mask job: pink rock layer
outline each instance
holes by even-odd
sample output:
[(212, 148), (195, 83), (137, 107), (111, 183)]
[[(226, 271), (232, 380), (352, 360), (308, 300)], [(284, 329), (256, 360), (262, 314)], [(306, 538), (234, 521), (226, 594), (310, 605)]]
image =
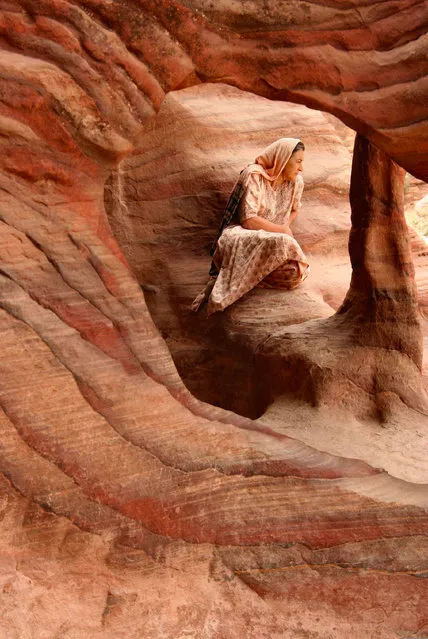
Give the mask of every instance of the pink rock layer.
[[(238, 21), (245, 29), (237, 34), (233, 11), (216, 4), (223, 19), (206, 7), (168, 2), (75, 2), (39, 0), (1, 3), (0, 116), (3, 173), (0, 179), (0, 333), (1, 586), (2, 590), (0, 630), (4, 636), (193, 636), (218, 637), (303, 636), (328, 629), (333, 637), (374, 635), (388, 638), (426, 633), (426, 569), (427, 496), (425, 484), (402, 480), (350, 455), (328, 453), (193, 398), (181, 382), (167, 348), (148, 312), (141, 289), (108, 226), (104, 206), (104, 183), (138, 144), (142, 126), (153, 116), (168, 91), (206, 80), (225, 81), (270, 97), (289, 97), (339, 114), (407, 168), (423, 178), (427, 149), (423, 138), (426, 100), (419, 100), (424, 84), (424, 4), (366, 4), (358, 11), (344, 3), (334, 15), (328, 7), (306, 3), (294, 12), (293, 24), (310, 29), (292, 28), (275, 3), (261, 16), (247, 11)], [(276, 25), (291, 38), (283, 48)], [(322, 586), (310, 589), (307, 571)], [(287, 612), (275, 610), (286, 602)], [(328, 29), (312, 29), (322, 22)]]

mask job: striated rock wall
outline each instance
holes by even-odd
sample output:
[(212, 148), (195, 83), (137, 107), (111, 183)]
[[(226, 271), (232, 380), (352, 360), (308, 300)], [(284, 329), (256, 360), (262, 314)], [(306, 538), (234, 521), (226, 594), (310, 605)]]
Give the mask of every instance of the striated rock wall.
[(115, 3), (84, 0), (77, 2), (42, 0), (10, 0), (2, 6), (2, 34), (5, 47), (34, 60), (49, 60), (72, 76), (99, 107), (116, 129), (131, 136), (137, 133), (138, 125), (156, 111), (168, 91), (202, 82), (224, 82), (270, 98), (295, 101), (332, 112), (361, 133), (366, 135), (412, 173), (426, 179), (427, 154), (426, 141), (426, 50), (428, 11), (425, 0), (404, 0), (380, 3), (369, 0), (355, 6), (350, 2), (323, 3), (308, 1), (290, 4), (271, 0), (262, 4), (220, 2), (213, 5), (205, 0), (188, 2), (119, 0)]
[[(255, 422), (196, 400), (183, 385), (165, 343), (151, 319), (142, 292), (107, 222), (105, 207), (128, 201), (115, 171), (136, 148), (167, 93), (208, 80), (231, 84), (267, 97), (301, 102), (334, 112), (420, 178), (426, 178), (425, 93), (426, 4), (417, 1), (328, 5), (319, 3), (265, 3), (264, 8), (244, 2), (229, 6), (171, 2), (7, 0), (1, 3), (0, 112), (2, 174), (0, 178), (0, 475), (0, 632), (6, 637), (279, 637), (332, 636), (397, 638), (427, 634), (426, 580), (427, 470), (424, 451), (425, 418), (398, 405), (388, 433), (377, 424), (364, 424), (346, 413), (339, 425), (357, 434), (350, 440), (311, 440), (307, 430), (290, 437), (282, 431), (296, 426), (303, 413), (288, 404)], [(326, 416), (306, 407), (305, 429)]]

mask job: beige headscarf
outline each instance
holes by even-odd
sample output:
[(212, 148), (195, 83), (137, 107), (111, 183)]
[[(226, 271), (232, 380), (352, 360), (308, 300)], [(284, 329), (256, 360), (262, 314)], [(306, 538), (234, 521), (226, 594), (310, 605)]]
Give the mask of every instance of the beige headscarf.
[(245, 173), (253, 173), (257, 172), (261, 174), (268, 180), (273, 182), (279, 177), (289, 160), (296, 146), (302, 140), (294, 138), (280, 138), (265, 148), (261, 154), (255, 158), (255, 163), (250, 164), (244, 169), (243, 178)]

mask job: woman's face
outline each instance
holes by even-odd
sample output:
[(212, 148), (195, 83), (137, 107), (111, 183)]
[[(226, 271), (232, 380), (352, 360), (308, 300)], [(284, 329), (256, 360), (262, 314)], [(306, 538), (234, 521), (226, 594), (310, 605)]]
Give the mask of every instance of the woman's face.
[(301, 171), (303, 171), (304, 151), (300, 150), (294, 153), (293, 153), (290, 159), (286, 165), (282, 173), (283, 179), (294, 182)]

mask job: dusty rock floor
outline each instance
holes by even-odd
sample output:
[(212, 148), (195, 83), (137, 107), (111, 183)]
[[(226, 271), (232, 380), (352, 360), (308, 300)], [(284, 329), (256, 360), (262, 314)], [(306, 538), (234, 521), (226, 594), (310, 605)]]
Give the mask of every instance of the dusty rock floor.
[[(316, 409), (305, 404), (279, 398), (258, 421), (269, 425), (276, 430), (296, 438), (321, 450), (340, 455), (361, 459), (376, 467), (382, 468), (395, 477), (408, 481), (428, 484), (428, 420), (426, 416), (408, 408), (398, 400), (388, 420), (382, 424), (374, 420), (358, 420), (348, 412), (323, 408)], [(312, 259), (313, 278), (323, 285), (307, 283), (308, 289), (314, 286), (327, 304), (331, 306), (332, 310), (338, 308), (347, 278), (345, 274), (350, 268), (348, 259), (344, 255), (342, 260), (335, 258), (330, 261)], [(428, 382), (426, 367), (428, 363), (427, 339), (425, 336), (424, 371), (425, 389)], [(421, 318), (423, 331), (426, 336), (427, 329), (425, 320)], [(423, 270), (422, 265), (416, 279), (422, 280)]]
[(294, 403), (289, 400), (278, 399), (257, 422), (265, 424), (280, 432), (296, 438), (320, 450), (342, 456), (361, 459), (375, 467), (384, 469), (392, 476), (408, 481), (420, 483), (428, 483), (428, 421), (426, 417), (409, 409), (399, 402), (394, 413), (387, 422), (382, 425), (373, 420), (361, 421), (346, 412), (329, 408), (314, 408), (302, 403)]

